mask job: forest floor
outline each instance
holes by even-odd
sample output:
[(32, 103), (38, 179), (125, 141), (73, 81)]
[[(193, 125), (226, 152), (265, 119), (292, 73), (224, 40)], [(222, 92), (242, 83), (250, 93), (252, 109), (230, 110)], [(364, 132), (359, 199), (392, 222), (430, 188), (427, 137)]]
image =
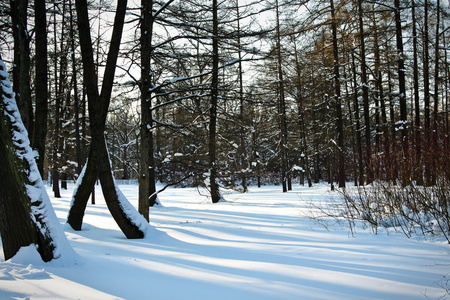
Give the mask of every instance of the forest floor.
[[(74, 185), (69, 185), (69, 190), (62, 190), (62, 199), (50, 198), (71, 245), (78, 254), (70, 264), (55, 261), (43, 264), (35, 250), (30, 247), (24, 248), (12, 259), (6, 262), (0, 250), (0, 299), (197, 299), (247, 299), (431, 299), (442, 299), (449, 297), (450, 281), (450, 247), (445, 240), (438, 237), (414, 237), (409, 239), (400, 232), (383, 229), (376, 234), (359, 223), (355, 236), (351, 234), (347, 223), (329, 219), (322, 223), (309, 217), (321, 214), (315, 207), (339, 197), (325, 185), (317, 185), (312, 188), (295, 186), (293, 191), (284, 194), (278, 186), (251, 187), (245, 194), (233, 191), (224, 191), (224, 201), (213, 205), (206, 196), (206, 191), (193, 188), (169, 188), (158, 196), (162, 206), (150, 209), (151, 226), (144, 239), (127, 241), (110, 215), (102, 197), (100, 185), (96, 187), (96, 205), (88, 205), (82, 231), (76, 232), (65, 223)], [(137, 207), (138, 186), (134, 185), (120, 185), (121, 190), (131, 203)]]

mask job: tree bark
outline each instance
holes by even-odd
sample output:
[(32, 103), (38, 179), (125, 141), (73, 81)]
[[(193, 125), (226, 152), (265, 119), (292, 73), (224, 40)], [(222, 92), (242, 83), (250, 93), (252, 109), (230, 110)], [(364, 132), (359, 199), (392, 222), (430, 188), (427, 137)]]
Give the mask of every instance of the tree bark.
[(77, 174), (80, 175), (82, 168), (81, 147), (80, 124), (79, 112), (80, 104), (78, 92), (78, 86), (77, 71), (75, 53), (75, 37), (74, 18), (73, 13), (72, 6), (73, 5), (69, 4), (70, 22), (70, 31), (71, 49), (72, 71), (73, 80), (74, 98), (74, 108), (75, 118), (74, 122), (75, 128), (75, 144), (76, 154), (77, 170)]
[[(51, 215), (52, 209), (30, 147), (27, 133), (20, 117), (19, 111), (15, 101), (4, 62), (0, 60), (0, 191), (0, 229), (5, 259), (9, 259), (17, 253), (21, 247), (35, 244), (39, 253), (44, 261), (49, 261), (57, 257), (54, 251), (60, 241), (53, 241), (52, 231), (57, 231), (53, 223), (50, 227), (48, 222), (57, 222), (56, 215)], [(28, 194), (28, 188), (32, 189), (33, 193)]]
[[(398, 62), (398, 72), (399, 80), (398, 78), (399, 90), (400, 116), (401, 125), (402, 143), (402, 148), (403, 158), (406, 163), (409, 157), (408, 140), (408, 130), (407, 117), (406, 94), (406, 85), (404, 60), (403, 46), (402, 31), (400, 9), (400, 0), (394, 0), (395, 10), (396, 41), (397, 48)], [(402, 180), (408, 181), (410, 180), (406, 178), (408, 174), (402, 174)]]
[(437, 180), (438, 173), (437, 171), (439, 162), (438, 161), (438, 157), (436, 154), (440, 152), (438, 140), (439, 132), (439, 73), (440, 67), (439, 69), (440, 61), (439, 63), (440, 53), (439, 45), (440, 37), (439, 31), (440, 23), (440, 0), (437, 0), (436, 7), (436, 21), (435, 44), (435, 63), (434, 86), (434, 97), (433, 120), (433, 169), (432, 184), (435, 185)]
[(236, 0), (237, 26), (237, 30), (238, 38), (237, 36), (238, 56), (239, 61), (238, 64), (239, 88), (239, 117), (241, 123), (239, 127), (240, 131), (239, 159), (240, 163), (241, 181), (242, 188), (244, 193), (248, 191), (247, 180), (247, 154), (246, 147), (245, 134), (244, 101), (243, 76), (242, 60), (241, 45), (241, 36), (240, 15), (239, 0)]
[(423, 50), (423, 66), (424, 88), (424, 127), (425, 141), (424, 146), (426, 147), (424, 155), (425, 157), (425, 184), (430, 185), (432, 181), (432, 173), (431, 169), (432, 163), (430, 156), (431, 134), (430, 101), (430, 89), (429, 66), (429, 50), (428, 46), (429, 42), (428, 33), (428, 0), (424, 0), (424, 9)]
[[(93, 52), (90, 33), (89, 20), (86, 0), (76, 0), (76, 6), (78, 17), (78, 25), (80, 36), (80, 41), (84, 70), (84, 79), (88, 100), (91, 133), (92, 139), (90, 156), (88, 162), (94, 159), (97, 173), (100, 181), (107, 206), (116, 222), (127, 238), (143, 238), (144, 232), (143, 224), (132, 215), (134, 212), (133, 207), (128, 203), (115, 184), (111, 169), (110, 162), (104, 135), (105, 124), (111, 95), (116, 65), (126, 10), (127, 0), (118, 0), (117, 8), (109, 51), (106, 64), (101, 93), (98, 93), (98, 77), (93, 59)], [(76, 202), (85, 200), (74, 195), (72, 208), (76, 207), (82, 209), (86, 204)], [(84, 213), (84, 211), (76, 210), (78, 217)], [(86, 180), (87, 176), (82, 176), (81, 180), (81, 184)]]
[(36, 107), (34, 132), (32, 138), (32, 148), (37, 149), (39, 155), (37, 159), (37, 163), (39, 171), (42, 177), (44, 177), (44, 164), (47, 128), (48, 110), (48, 86), (48, 76), (47, 43), (47, 35), (46, 12), (45, 0), (34, 0), (35, 12), (35, 36), (36, 34), (35, 45), (36, 52), (35, 59), (36, 63), (35, 68), (36, 72), (35, 81)]
[(371, 125), (370, 120), (369, 99), (367, 77), (365, 44), (364, 33), (362, 15), (362, 0), (358, 0), (359, 23), (359, 27), (361, 56), (361, 76), (363, 95), (363, 108), (364, 114), (365, 136), (365, 167), (367, 183), (371, 183), (373, 180), (373, 165), (372, 161), (371, 140)]
[(417, 30), (416, 13), (415, 9), (416, 5), (415, 0), (413, 0), (411, 6), (412, 4), (412, 25), (413, 47), (413, 71), (414, 105), (415, 119), (414, 117), (415, 157), (415, 169), (414, 176), (419, 186), (423, 184), (422, 167), (422, 144), (421, 131), (420, 108), (419, 79), (418, 57), (417, 42)]
[(280, 149), (281, 171), (281, 175), (282, 191), (287, 193), (288, 189), (287, 183), (288, 179), (287, 170), (288, 172), (287, 136), (286, 108), (285, 100), (283, 72), (282, 68), (281, 47), (280, 27), (279, 12), (279, 7), (278, 0), (276, 0), (276, 47), (277, 51), (278, 85), (278, 102), (279, 108), (278, 108), (280, 127)]
[(355, 123), (356, 145), (357, 152), (358, 158), (358, 185), (363, 186), (365, 181), (364, 178), (364, 171), (365, 161), (363, 157), (362, 144), (360, 120), (360, 110), (359, 106), (358, 95), (356, 91), (357, 85), (356, 71), (355, 56), (352, 51), (352, 64), (353, 82), (354, 90), (355, 88), (353, 101), (354, 103), (355, 119), (356, 125)]
[(151, 59), (153, 50), (152, 46), (153, 24), (153, 1), (143, 0), (141, 3), (141, 39), (141, 80), (140, 84), (141, 94), (141, 128), (140, 132), (141, 140), (140, 154), (139, 189), (139, 213), (142, 214), (147, 221), (149, 220), (149, 207), (156, 203), (156, 188), (154, 154), (153, 127), (152, 104), (150, 89), (151, 87)]
[(19, 109), (21, 113), (23, 123), (28, 132), (33, 133), (33, 113), (31, 93), (31, 81), (30, 68), (31, 64), (30, 55), (30, 38), (28, 34), (27, 21), (28, 17), (27, 13), (28, 7), (28, 0), (19, 0), (19, 36), (20, 58), (20, 78), (19, 83), (20, 103), (18, 103)]
[(221, 197), (217, 180), (217, 176), (216, 149), (216, 132), (217, 116), (218, 94), (219, 68), (219, 58), (218, 35), (218, 4), (217, 0), (212, 0), (213, 25), (212, 48), (212, 70), (211, 93), (210, 113), (209, 132), (209, 139), (208, 143), (209, 155), (210, 188), (211, 199), (214, 204), (220, 201)]

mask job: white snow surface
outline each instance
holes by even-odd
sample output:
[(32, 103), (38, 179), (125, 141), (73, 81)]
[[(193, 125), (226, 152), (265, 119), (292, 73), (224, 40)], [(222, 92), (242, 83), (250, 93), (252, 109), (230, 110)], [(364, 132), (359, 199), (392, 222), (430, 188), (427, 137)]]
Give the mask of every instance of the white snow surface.
[[(292, 192), (282, 193), (281, 187), (267, 186), (259, 188), (251, 187), (246, 194), (224, 191), (224, 200), (214, 205), (195, 188), (169, 188), (158, 196), (164, 206), (151, 209), (150, 226), (144, 239), (127, 240), (113, 220), (102, 197), (100, 186), (96, 186), (96, 205), (88, 204), (82, 231), (73, 231), (65, 222), (75, 185), (70, 185), (68, 190), (62, 190), (62, 198), (50, 198), (57, 216), (63, 227), (70, 243), (77, 253), (72, 264), (61, 264), (56, 260), (46, 263), (42, 262), (33, 245), (22, 249), (6, 263), (0, 251), (0, 299), (247, 299), (427, 299), (445, 298), (450, 270), (450, 247), (443, 239), (417, 237), (409, 239), (400, 233), (382, 230), (376, 235), (360, 226), (355, 236), (351, 236), (344, 225), (331, 225), (326, 228), (306, 216), (314, 212), (309, 203), (319, 204), (330, 200), (332, 194), (326, 185), (317, 185), (312, 188), (296, 186)], [(120, 188), (133, 206), (137, 207), (138, 189), (137, 185), (121, 185)], [(50, 196), (52, 188), (46, 187)]]

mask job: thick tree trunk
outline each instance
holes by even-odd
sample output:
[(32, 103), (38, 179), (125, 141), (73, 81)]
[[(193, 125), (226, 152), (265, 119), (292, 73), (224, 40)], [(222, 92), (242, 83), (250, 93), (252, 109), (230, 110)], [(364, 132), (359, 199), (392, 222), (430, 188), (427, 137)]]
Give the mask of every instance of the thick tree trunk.
[(39, 253), (44, 261), (49, 261), (62, 255), (63, 248), (67, 249), (68, 244), (62, 231), (59, 227), (59, 223), (53, 211), (34, 158), (25, 127), (21, 120), (18, 108), (15, 101), (5, 66), (0, 59), (0, 186), (0, 230), (5, 258), (7, 260), (15, 255), (21, 247), (35, 244)]
[(6, 145), (11, 145), (7, 138), (4, 126), (1, 126), (0, 140), (1, 138), (0, 147), (0, 230), (2, 241), (5, 260), (7, 260), (14, 256), (21, 247), (39, 243), (36, 233), (36, 229), (30, 218), (30, 208), (24, 205), (28, 200), (27, 194), (24, 186), (20, 184), (22, 180), (18, 174), (17, 166), (11, 163), (14, 159), (11, 149)]

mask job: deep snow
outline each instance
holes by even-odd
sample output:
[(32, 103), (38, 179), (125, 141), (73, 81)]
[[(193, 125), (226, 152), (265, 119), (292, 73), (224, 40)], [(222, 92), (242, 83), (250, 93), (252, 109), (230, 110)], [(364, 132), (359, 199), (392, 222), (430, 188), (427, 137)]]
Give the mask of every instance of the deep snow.
[[(233, 299), (420, 299), (446, 297), (446, 288), (450, 288), (446, 278), (450, 272), (450, 246), (442, 239), (417, 237), (408, 239), (400, 233), (382, 231), (376, 235), (360, 227), (353, 238), (345, 226), (333, 225), (326, 228), (306, 217), (312, 212), (309, 203), (318, 204), (329, 200), (331, 195), (327, 186), (319, 185), (312, 188), (294, 186), (294, 191), (282, 194), (280, 187), (250, 187), (249, 193), (224, 192), (225, 201), (213, 204), (195, 188), (170, 188), (158, 195), (163, 207), (151, 209), (151, 225), (143, 240), (126, 240), (107, 210), (98, 185), (96, 191), (96, 205), (88, 205), (82, 231), (78, 232), (63, 224), (69, 242), (78, 254), (71, 264), (57, 260), (44, 264), (32, 246), (23, 249), (12, 259), (5, 262), (0, 251), (0, 299)], [(50, 197), (57, 216), (61, 223), (65, 223), (74, 185), (69, 185), (69, 191), (62, 190), (62, 199)], [(122, 192), (136, 208), (138, 189), (136, 185), (120, 185)], [(50, 196), (52, 188), (46, 187)]]

